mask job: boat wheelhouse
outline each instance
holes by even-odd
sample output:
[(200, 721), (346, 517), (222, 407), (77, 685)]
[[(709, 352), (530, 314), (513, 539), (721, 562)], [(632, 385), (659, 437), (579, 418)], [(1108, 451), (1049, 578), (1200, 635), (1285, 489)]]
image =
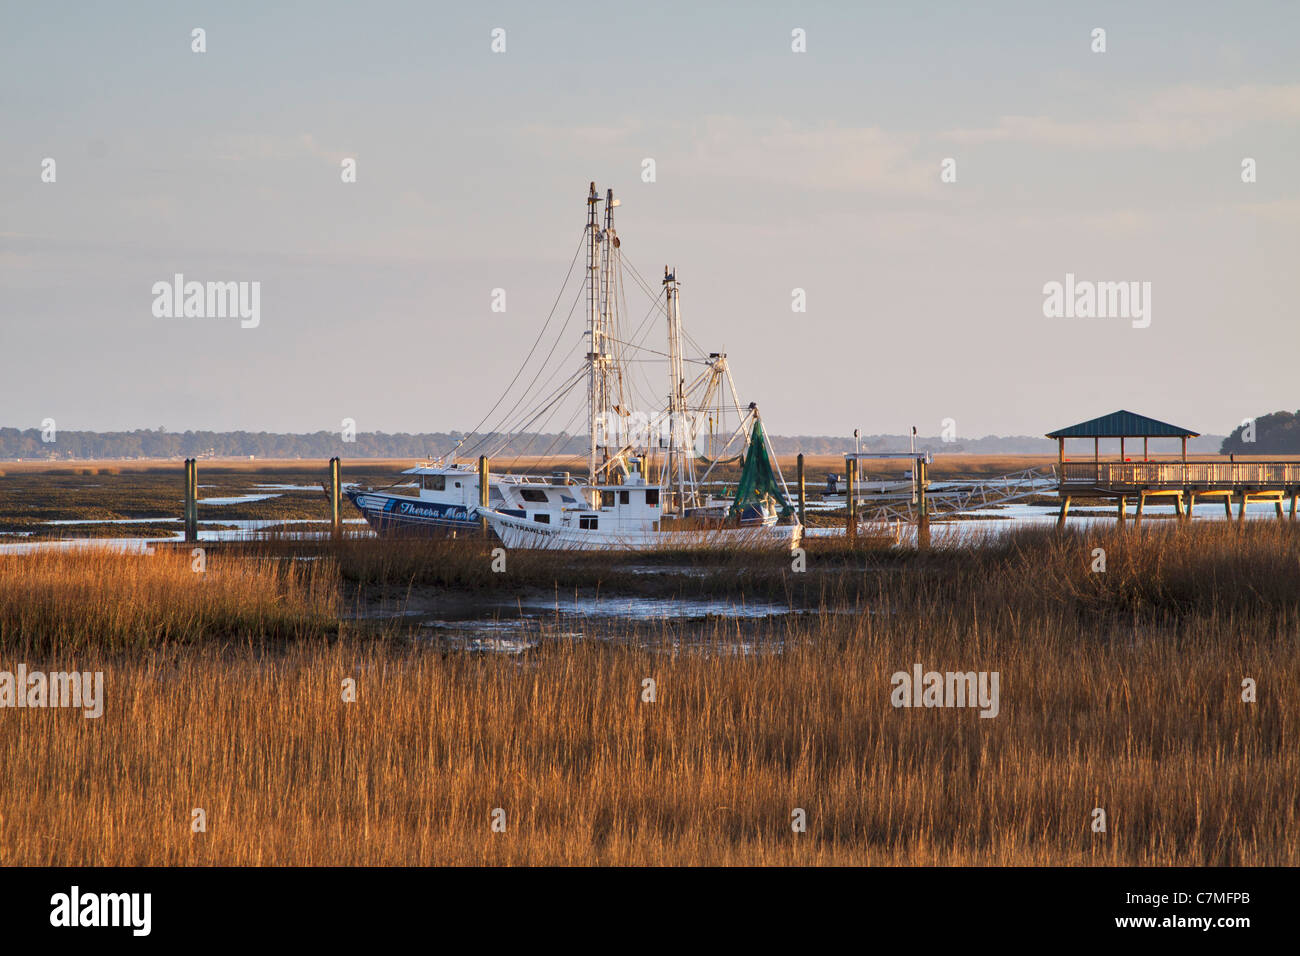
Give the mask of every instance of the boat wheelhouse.
[[(434, 464), (414, 467), (401, 472), (408, 480), (380, 489), (347, 489), (347, 495), (376, 532), (450, 537), (479, 531), (479, 473), (472, 466), (455, 463), (450, 465)], [(489, 476), (489, 507), (522, 517), (579, 504), (581, 493), (567, 475), (543, 476), (494, 474)]]

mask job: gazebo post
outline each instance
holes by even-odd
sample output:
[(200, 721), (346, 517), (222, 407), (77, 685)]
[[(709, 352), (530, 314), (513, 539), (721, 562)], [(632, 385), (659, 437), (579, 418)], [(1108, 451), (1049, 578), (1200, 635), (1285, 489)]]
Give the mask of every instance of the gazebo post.
[(1120, 436), (1120, 459), (1121, 463), (1126, 460), (1125, 455), (1125, 440), (1124, 436)]
[(1146, 436), (1143, 439), (1143, 460), (1144, 462), (1148, 460), (1148, 456), (1149, 440)]

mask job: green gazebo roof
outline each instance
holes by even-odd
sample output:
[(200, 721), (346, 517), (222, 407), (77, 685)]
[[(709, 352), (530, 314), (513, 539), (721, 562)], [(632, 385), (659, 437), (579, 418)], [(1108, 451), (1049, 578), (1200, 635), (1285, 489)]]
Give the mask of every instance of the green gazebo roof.
[(1171, 437), (1178, 438), (1197, 437), (1200, 433), (1124, 410), (1115, 412), (1046, 434), (1047, 438), (1070, 438)]

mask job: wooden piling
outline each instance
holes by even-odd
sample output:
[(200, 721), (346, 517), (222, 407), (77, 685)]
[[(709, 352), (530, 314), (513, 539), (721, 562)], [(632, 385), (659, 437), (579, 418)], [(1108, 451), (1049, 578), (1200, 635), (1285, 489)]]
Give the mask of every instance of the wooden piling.
[(918, 491), (917, 516), (917, 544), (918, 550), (927, 550), (930, 546), (930, 524), (927, 499), (928, 466), (923, 458), (917, 458), (914, 463)]
[(805, 467), (804, 456), (801, 452), (797, 457), (797, 483), (798, 505), (798, 518), (801, 525), (806, 526), (806, 499), (805, 476)]
[(1060, 496), (1061, 503), (1056, 526), (1059, 529), (1064, 529), (1071, 501), (1071, 495)]
[(1120, 496), (1118, 500), (1117, 515), (1117, 529), (1121, 531), (1124, 530), (1125, 524), (1127, 501), (1126, 496)]
[(184, 524), (185, 542), (190, 543), (197, 542), (197, 459), (185, 459), (185, 497)]
[[(479, 496), (479, 505), (483, 512), (487, 510), (489, 503), (489, 461), (487, 456), (480, 456), (478, 462)], [(480, 514), (480, 532), (485, 539), (489, 537), (489, 525), (485, 514)]]
[(332, 457), (329, 462), (330, 484), (331, 518), (331, 535), (336, 540), (341, 538), (341, 460), (337, 457)]
[(857, 529), (856, 499), (857, 495), (857, 460), (853, 458), (847, 458), (845, 471), (846, 487), (846, 532), (850, 545), (856, 545)]

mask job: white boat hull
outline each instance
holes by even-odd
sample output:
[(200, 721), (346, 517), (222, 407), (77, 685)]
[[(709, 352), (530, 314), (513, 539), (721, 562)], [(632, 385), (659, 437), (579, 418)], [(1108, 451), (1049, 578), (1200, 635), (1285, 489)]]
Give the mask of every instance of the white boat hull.
[(660, 531), (644, 529), (622, 531), (586, 529), (540, 524), (489, 510), (484, 512), (492, 528), (508, 549), (528, 550), (629, 551), (678, 550), (730, 548), (794, 549), (800, 545), (803, 530), (801, 525), (758, 525), (746, 527), (726, 527)]

